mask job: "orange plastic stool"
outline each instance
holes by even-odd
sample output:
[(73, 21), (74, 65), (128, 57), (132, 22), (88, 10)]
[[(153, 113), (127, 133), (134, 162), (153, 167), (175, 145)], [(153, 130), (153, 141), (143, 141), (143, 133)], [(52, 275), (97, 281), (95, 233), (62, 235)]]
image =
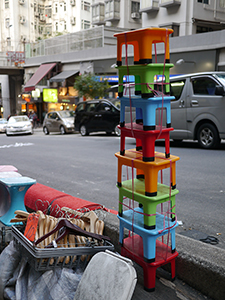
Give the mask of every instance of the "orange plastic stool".
[(170, 263), (171, 265), (171, 280), (173, 281), (176, 275), (175, 260), (178, 255), (178, 252), (171, 253), (171, 248), (164, 243), (163, 243), (158, 240), (156, 242), (156, 257), (155, 262), (149, 263), (145, 262), (143, 258), (143, 245), (142, 238), (138, 235), (134, 235), (123, 240), (123, 245), (121, 248), (121, 255), (129, 258), (134, 261), (143, 268), (144, 278), (144, 289), (149, 292), (155, 291), (156, 272), (157, 268)]
[(115, 155), (118, 159), (118, 172), (117, 183), (120, 188), (122, 185), (122, 166), (124, 165), (136, 168), (137, 170), (137, 177), (141, 178), (145, 177), (145, 195), (151, 197), (157, 195), (157, 191), (158, 171), (171, 167), (171, 184), (173, 189), (177, 188), (176, 187), (176, 167), (175, 163), (179, 160), (179, 156), (170, 155), (170, 158), (165, 158), (165, 154), (157, 152), (155, 152), (155, 160), (152, 162), (143, 162), (143, 155), (142, 151), (136, 151), (136, 149), (125, 150), (124, 155), (121, 155), (120, 152), (115, 153)]
[(168, 63), (170, 62), (169, 43), (169, 35), (174, 32), (172, 29), (162, 28), (155, 28), (151, 28), (141, 29), (114, 34), (117, 39), (117, 66), (122, 66), (122, 46), (125, 44), (129, 45), (133, 45), (134, 49), (134, 64), (147, 64), (152, 63), (152, 44), (161, 43), (165, 43), (165, 62)]

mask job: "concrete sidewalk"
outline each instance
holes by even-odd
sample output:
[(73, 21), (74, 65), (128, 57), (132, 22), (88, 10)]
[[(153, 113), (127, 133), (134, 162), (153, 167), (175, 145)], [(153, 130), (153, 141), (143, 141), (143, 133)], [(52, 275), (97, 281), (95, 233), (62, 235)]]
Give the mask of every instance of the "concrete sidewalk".
[[(176, 260), (176, 273), (178, 280), (175, 280), (173, 283), (165, 279), (159, 275), (160, 281), (157, 278), (155, 292), (149, 293), (143, 290), (143, 275), (142, 270), (139, 266), (135, 265), (138, 275), (138, 283), (134, 294), (132, 300), (147, 299), (210, 299), (221, 300), (225, 299), (225, 250), (209, 244), (206, 244), (200, 241), (184, 236), (180, 234), (176, 234), (176, 249), (179, 254)], [(109, 213), (101, 211), (99, 217), (105, 221), (105, 234), (109, 236), (115, 246), (115, 250), (120, 253), (119, 236), (119, 222), (117, 216)], [(170, 292), (165, 291), (166, 295), (162, 296), (159, 290), (158, 291), (160, 282), (171, 287)], [(192, 288), (200, 292), (200, 293), (194, 295), (194, 291), (184, 289), (184, 283), (188, 284)], [(184, 291), (184, 295), (181, 296), (181, 287)], [(163, 271), (160, 267), (156, 273)], [(165, 275), (169, 276), (167, 271)], [(183, 283), (179, 281), (179, 279), (183, 281)], [(205, 294), (208, 297), (204, 297)]]

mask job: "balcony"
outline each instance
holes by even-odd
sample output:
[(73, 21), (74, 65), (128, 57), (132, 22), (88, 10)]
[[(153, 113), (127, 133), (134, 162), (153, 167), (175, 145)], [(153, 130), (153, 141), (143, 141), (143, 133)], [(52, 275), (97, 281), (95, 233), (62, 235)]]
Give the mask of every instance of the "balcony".
[(118, 0), (105, 0), (105, 21), (116, 21), (120, 20), (120, 1)]
[(160, 5), (160, 7), (171, 8), (169, 7), (179, 6), (181, 5), (181, 1), (179, 0), (161, 0)]
[(159, 9), (159, 0), (141, 0), (140, 3), (140, 12), (151, 12), (158, 11)]
[(100, 25), (105, 24), (105, 7), (104, 3), (97, 3), (92, 5), (92, 23), (95, 25)]

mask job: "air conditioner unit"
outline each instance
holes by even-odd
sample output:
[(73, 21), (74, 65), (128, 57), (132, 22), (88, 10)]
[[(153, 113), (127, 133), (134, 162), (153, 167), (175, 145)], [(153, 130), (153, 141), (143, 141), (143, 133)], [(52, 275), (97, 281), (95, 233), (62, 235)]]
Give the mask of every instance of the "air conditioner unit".
[(75, 25), (76, 23), (76, 18), (75, 17), (71, 17), (70, 21), (72, 25)]
[(25, 4), (25, 0), (19, 0), (19, 3), (20, 5), (24, 5)]
[(26, 18), (24, 16), (20, 16), (20, 23), (23, 24), (26, 22)]
[(73, 6), (75, 6), (75, 0), (70, 0), (70, 4)]
[(132, 13), (131, 14), (131, 18), (134, 19), (140, 19), (140, 13), (138, 12), (134, 12)]

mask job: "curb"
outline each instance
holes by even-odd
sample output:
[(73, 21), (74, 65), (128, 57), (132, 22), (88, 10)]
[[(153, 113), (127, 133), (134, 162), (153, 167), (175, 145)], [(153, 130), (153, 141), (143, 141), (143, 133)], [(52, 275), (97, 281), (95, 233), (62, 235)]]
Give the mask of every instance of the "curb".
[[(176, 260), (176, 273), (177, 277), (198, 291), (212, 299), (219, 300), (224, 299), (225, 295), (225, 250), (209, 244), (206, 244), (200, 241), (184, 236), (180, 234), (176, 234), (176, 249), (179, 254)], [(115, 251), (120, 253), (119, 236), (119, 220), (116, 216), (107, 212), (99, 211), (101, 212), (95, 211), (105, 224), (105, 235), (108, 235), (111, 239), (115, 247)]]

